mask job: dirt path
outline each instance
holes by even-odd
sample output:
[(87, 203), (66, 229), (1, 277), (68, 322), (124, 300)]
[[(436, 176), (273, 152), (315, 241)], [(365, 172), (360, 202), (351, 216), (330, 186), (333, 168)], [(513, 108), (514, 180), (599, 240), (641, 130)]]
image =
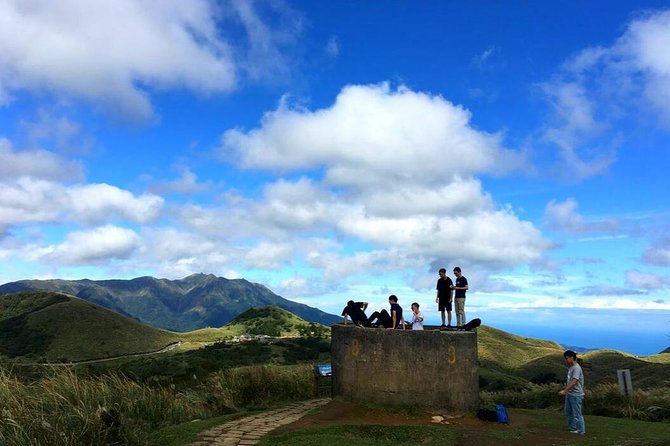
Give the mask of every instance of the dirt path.
[(290, 404), (282, 408), (231, 421), (200, 433), (198, 441), (194, 442), (190, 446), (244, 446), (257, 444), (262, 436), (280, 427), (297, 421), (313, 409), (323, 406), (328, 403), (331, 399), (317, 399)]
[(112, 361), (125, 358), (130, 358), (154, 355), (164, 353), (173, 350), (182, 344), (182, 341), (180, 341), (169, 345), (159, 350), (150, 352), (134, 353), (129, 354), (103, 358), (87, 360), (67, 362), (61, 363), (41, 363), (38, 365), (49, 366), (54, 366), (67, 367), (75, 365), (81, 365), (105, 362)]

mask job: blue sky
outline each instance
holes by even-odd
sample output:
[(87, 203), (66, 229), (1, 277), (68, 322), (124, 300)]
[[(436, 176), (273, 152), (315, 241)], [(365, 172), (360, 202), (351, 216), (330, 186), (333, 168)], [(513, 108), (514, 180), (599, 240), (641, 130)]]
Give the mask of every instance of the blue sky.
[(199, 271), (261, 283), (282, 296), (338, 314), (349, 297), (370, 301), (372, 310), (385, 306), (388, 294), (398, 294), (402, 305), (418, 300), (430, 320), (438, 320), (433, 297), (438, 268), (460, 266), (470, 283), (467, 318), (481, 316), (485, 323), (574, 345), (620, 348), (640, 354), (654, 353), (670, 345), (670, 207), (667, 199), (670, 125), (670, 2), (459, 2), (165, 1), (1, 1), (0, 6), (0, 283), (29, 278), (129, 278), (145, 275), (176, 279)]

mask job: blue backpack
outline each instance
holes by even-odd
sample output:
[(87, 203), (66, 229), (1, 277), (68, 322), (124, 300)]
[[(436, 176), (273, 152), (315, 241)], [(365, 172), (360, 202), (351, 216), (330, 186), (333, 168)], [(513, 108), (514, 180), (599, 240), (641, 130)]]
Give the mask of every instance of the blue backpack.
[(495, 405), (498, 421), (500, 423), (505, 424), (509, 424), (509, 418), (507, 410), (504, 404), (497, 404)]

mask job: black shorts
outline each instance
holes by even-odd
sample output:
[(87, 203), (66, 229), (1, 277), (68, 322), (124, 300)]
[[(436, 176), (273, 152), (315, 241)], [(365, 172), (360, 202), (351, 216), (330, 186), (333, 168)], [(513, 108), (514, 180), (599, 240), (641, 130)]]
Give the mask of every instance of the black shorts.
[(452, 302), (448, 299), (450, 298), (439, 298), (438, 303), (438, 311), (452, 311)]

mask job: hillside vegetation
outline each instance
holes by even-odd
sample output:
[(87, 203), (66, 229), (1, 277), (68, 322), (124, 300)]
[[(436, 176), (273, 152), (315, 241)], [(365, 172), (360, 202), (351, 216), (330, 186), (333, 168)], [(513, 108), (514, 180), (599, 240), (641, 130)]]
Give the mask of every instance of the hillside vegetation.
[[(483, 390), (524, 389), (530, 384), (564, 383), (566, 374), (565, 362), (562, 354), (564, 350), (559, 344), (549, 341), (517, 336), (488, 326), (481, 326), (478, 330), (478, 352), (480, 363), (480, 386)], [(667, 385), (670, 381), (670, 355), (664, 354), (647, 357), (636, 357), (622, 352), (611, 350), (596, 350), (579, 356), (583, 359), (587, 385), (591, 387), (602, 384), (617, 384), (617, 369), (629, 369), (632, 373), (634, 388), (650, 388), (662, 385)]]
[(207, 328), (181, 334), (184, 340), (194, 342), (211, 342), (229, 339), (235, 336), (246, 335), (265, 335), (275, 337), (294, 337), (306, 335), (318, 335), (329, 333), (329, 329), (322, 325), (308, 322), (292, 313), (276, 306), (267, 306), (249, 309), (235, 317), (232, 321), (220, 328)]
[(209, 327), (220, 327), (229, 322), (239, 314), (251, 308), (266, 306), (279, 306), (309, 321), (329, 325), (341, 318), (312, 307), (285, 299), (261, 284), (253, 283), (243, 279), (228, 279), (210, 274), (194, 274), (179, 280), (160, 279), (152, 277), (141, 277), (129, 280), (23, 280), (0, 285), (0, 294), (28, 291), (45, 291), (66, 293), (141, 321), (152, 326), (175, 331), (184, 332)]
[(178, 334), (150, 327), (106, 309), (74, 297), (52, 292), (32, 292), (7, 295), (0, 297), (0, 355), (9, 358), (15, 358), (41, 362), (76, 361), (117, 356), (159, 350), (179, 340)]

